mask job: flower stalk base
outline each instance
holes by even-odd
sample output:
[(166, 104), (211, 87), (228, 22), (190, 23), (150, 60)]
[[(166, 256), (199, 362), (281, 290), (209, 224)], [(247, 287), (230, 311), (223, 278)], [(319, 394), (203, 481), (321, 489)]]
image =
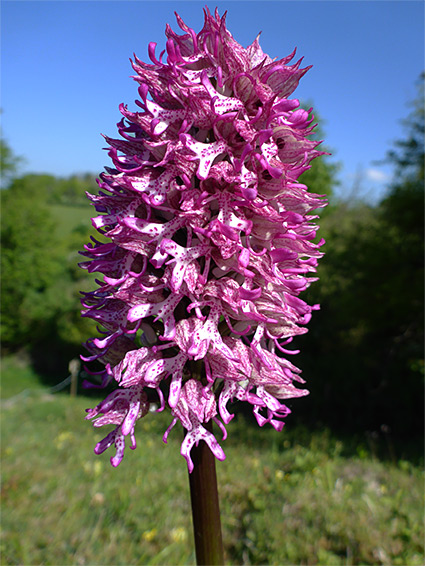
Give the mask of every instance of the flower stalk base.
[[(189, 475), (194, 537), (196, 553), (197, 566), (222, 566), (224, 561), (220, 514), (215, 461), (215, 457), (205, 441), (200, 441), (198, 445), (193, 447), (191, 453), (194, 466), (193, 471)], [(203, 424), (208, 431), (212, 433), (212, 422)]]

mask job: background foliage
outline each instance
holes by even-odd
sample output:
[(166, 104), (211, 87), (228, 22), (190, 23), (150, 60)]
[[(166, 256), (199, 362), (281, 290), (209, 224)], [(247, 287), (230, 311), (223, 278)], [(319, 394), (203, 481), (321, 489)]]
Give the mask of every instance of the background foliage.
[[(423, 434), (423, 381), (424, 371), (423, 348), (424, 307), (423, 300), (424, 278), (424, 96), (422, 75), (418, 82), (418, 95), (405, 122), (405, 138), (396, 142), (385, 158), (395, 167), (394, 181), (388, 188), (385, 198), (375, 206), (356, 200), (338, 202), (331, 198), (331, 204), (322, 213), (320, 235), (326, 239), (325, 256), (318, 265), (320, 281), (308, 290), (308, 301), (320, 303), (321, 310), (309, 325), (309, 333), (296, 343), (302, 349), (298, 361), (309, 379), (310, 397), (297, 404), (296, 412), (302, 413), (304, 421), (318, 425), (325, 424), (336, 429), (384, 436), (388, 433), (400, 439), (421, 439)], [(309, 184), (314, 188), (314, 177)], [(313, 168), (308, 174), (314, 176)]]
[[(330, 205), (321, 213), (319, 237), (327, 239), (326, 254), (319, 266), (320, 281), (311, 287), (306, 294), (307, 301), (321, 304), (321, 310), (311, 320), (309, 334), (294, 340), (301, 351), (297, 361), (306, 376), (311, 393), (309, 398), (293, 402), (296, 421), (319, 427), (323, 425), (358, 433), (387, 431), (399, 438), (419, 437), (422, 431), (423, 352), (423, 258), (424, 126), (423, 81), (419, 81), (419, 91), (405, 124), (405, 138), (396, 142), (386, 157), (395, 167), (395, 180), (382, 201), (374, 206), (355, 200), (338, 201), (331, 195), (337, 182), (338, 166), (328, 157), (317, 159), (301, 179), (314, 192), (330, 195)], [(1, 156), (8, 186), (1, 191), (2, 221), (1, 229), (2, 249), (2, 342), (3, 354), (26, 350), (42, 375), (66, 376), (68, 361), (82, 352), (81, 343), (96, 332), (91, 321), (79, 317), (79, 290), (92, 288), (94, 277), (77, 267), (78, 251), (94, 232), (88, 221), (93, 212), (85, 197), (85, 191), (96, 192), (95, 178), (89, 174), (60, 179), (51, 175), (29, 174), (17, 177), (16, 171), (19, 161), (3, 140)]]

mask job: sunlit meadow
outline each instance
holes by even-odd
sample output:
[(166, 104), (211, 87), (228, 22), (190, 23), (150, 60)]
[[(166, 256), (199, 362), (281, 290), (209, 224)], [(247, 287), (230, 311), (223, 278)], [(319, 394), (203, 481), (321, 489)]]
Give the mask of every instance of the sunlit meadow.
[[(70, 398), (68, 391), (52, 394), (20, 358), (5, 358), (2, 370), (2, 564), (15, 565), (180, 565), (195, 564), (186, 464), (179, 454), (180, 439), (176, 435), (168, 448), (161, 440), (166, 419), (157, 414), (141, 423), (139, 450), (126, 454), (126, 465), (113, 470), (106, 454), (94, 458), (93, 445), (101, 436), (80, 418), (90, 401), (84, 397)], [(419, 465), (403, 460), (392, 463), (387, 448), (381, 446), (382, 459), (372, 457), (366, 443), (336, 438), (325, 431), (312, 433), (293, 425), (281, 433), (249, 426), (241, 417), (232, 423), (232, 434), (227, 444), (228, 460), (218, 464), (218, 473), (226, 564), (311, 565), (318, 564), (423, 565), (423, 472)]]

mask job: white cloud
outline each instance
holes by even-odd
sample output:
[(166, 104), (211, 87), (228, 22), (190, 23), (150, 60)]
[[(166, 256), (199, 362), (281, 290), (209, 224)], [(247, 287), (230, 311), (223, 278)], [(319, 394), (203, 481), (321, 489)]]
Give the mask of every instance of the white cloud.
[(367, 180), (382, 183), (388, 182), (390, 180), (390, 176), (386, 173), (385, 172), (375, 168), (369, 168), (365, 170), (365, 176)]

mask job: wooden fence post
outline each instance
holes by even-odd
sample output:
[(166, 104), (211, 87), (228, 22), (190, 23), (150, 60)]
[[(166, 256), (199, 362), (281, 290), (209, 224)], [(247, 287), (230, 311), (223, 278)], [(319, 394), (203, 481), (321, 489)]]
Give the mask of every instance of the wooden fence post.
[(80, 362), (78, 359), (74, 358), (69, 363), (69, 364), (68, 368), (71, 375), (71, 384), (70, 393), (71, 397), (75, 397), (77, 394), (78, 377), (80, 369)]

